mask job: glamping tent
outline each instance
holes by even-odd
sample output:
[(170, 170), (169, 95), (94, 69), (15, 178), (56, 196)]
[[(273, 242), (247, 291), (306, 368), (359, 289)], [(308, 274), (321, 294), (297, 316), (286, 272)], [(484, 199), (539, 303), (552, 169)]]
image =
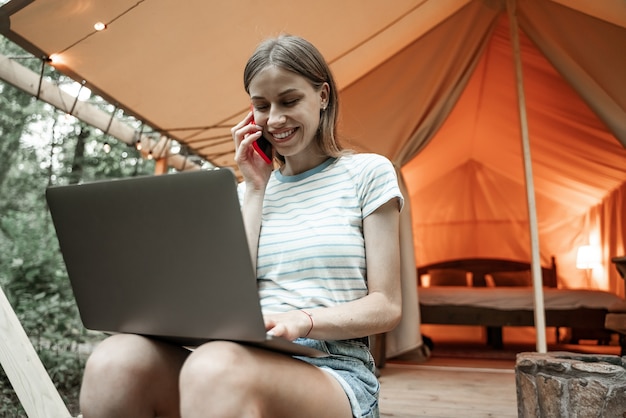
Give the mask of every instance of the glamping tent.
[[(233, 156), (229, 128), (245, 115), (248, 101), (241, 84), (242, 65), (261, 39), (284, 32), (302, 35), (318, 46), (331, 64), (341, 91), (341, 130), (346, 147), (387, 155), (400, 170), (409, 195), (416, 265), (454, 258), (486, 256), (529, 260), (531, 254), (520, 128), (527, 121), (534, 180), (540, 259), (545, 264), (553, 255), (557, 260), (560, 286), (606, 289), (623, 296), (625, 289), (609, 259), (626, 253), (626, 76), (626, 6), (623, 1), (519, 0), (411, 0), (365, 2), (361, 0), (302, 2), (279, 0), (264, 4), (252, 1), (224, 2), (188, 1), (185, 6), (165, 0), (138, 1), (12, 0), (0, 8), (0, 32), (49, 63), (155, 129), (162, 137), (183, 143), (217, 166), (233, 166)], [(588, 243), (601, 250), (600, 264), (587, 275), (575, 266), (577, 248)], [(507, 5), (512, 8), (519, 26), (522, 79), (516, 77)], [(1, 59), (0, 76), (18, 85), (14, 64)], [(522, 82), (526, 98), (521, 119), (516, 86)], [(98, 33), (92, 25), (100, 20), (107, 29)]]
[[(498, 10), (490, 10), (484, 2), (473, 2), (342, 92), (347, 126), (357, 127), (352, 131), (357, 139), (367, 135), (367, 145), (392, 157), (401, 167), (411, 195), (416, 255), (419, 264), (465, 257), (497, 257), (528, 260), (531, 256), (513, 51), (507, 15)], [(626, 30), (549, 2), (519, 2), (523, 77), (533, 167), (542, 263), (548, 264), (551, 256), (556, 256), (561, 287), (587, 287), (607, 289), (623, 293), (623, 286), (606, 260), (625, 252), (626, 135), (626, 79), (620, 72), (626, 58)], [(602, 247), (606, 270), (595, 269), (590, 280), (576, 266), (577, 248), (588, 243)], [(385, 141), (385, 137), (405, 137), (405, 141)], [(357, 104), (370, 100), (365, 110)], [(375, 138), (384, 143), (374, 148)]]

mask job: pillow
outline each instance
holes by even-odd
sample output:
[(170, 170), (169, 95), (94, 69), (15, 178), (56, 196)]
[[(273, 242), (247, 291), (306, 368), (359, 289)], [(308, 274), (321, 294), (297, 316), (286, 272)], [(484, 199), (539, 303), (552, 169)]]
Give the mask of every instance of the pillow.
[(433, 269), (428, 271), (428, 275), (430, 276), (430, 286), (466, 286), (470, 285), (468, 279), (468, 274), (471, 278), (471, 274), (463, 270), (455, 269)]
[(522, 271), (514, 271), (494, 272), (490, 274), (492, 280), (495, 287), (532, 286), (532, 280), (531, 275), (529, 270)]

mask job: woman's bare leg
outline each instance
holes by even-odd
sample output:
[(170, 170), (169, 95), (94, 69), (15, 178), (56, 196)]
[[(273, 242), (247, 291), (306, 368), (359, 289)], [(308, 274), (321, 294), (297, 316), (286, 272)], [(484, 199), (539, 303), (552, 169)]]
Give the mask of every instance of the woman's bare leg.
[(81, 412), (85, 418), (102, 417), (179, 417), (178, 378), (181, 366), (189, 352), (184, 349), (135, 335), (120, 334), (110, 337), (98, 345), (88, 360), (85, 370), (80, 397)]
[(181, 411), (183, 417), (188, 418), (210, 416), (216, 418), (234, 417), (239, 418), (265, 417), (278, 418), (284, 417), (315, 418), (351, 418), (351, 409), (347, 396), (340, 385), (332, 376), (318, 368), (285, 355), (228, 342), (216, 341), (201, 346), (191, 354), (183, 366), (180, 377)]

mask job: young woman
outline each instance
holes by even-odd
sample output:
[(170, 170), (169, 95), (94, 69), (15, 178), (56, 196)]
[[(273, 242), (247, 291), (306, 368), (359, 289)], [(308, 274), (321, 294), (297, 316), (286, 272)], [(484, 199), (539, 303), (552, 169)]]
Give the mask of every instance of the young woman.
[[(218, 341), (207, 343), (190, 351), (135, 335), (115, 335), (101, 343), (87, 362), (81, 396), (83, 417), (268, 417), (329, 418), (378, 417), (378, 384), (366, 337), (388, 331), (399, 322), (401, 311), (399, 243), (399, 213), (403, 202), (393, 167), (386, 158), (372, 154), (355, 154), (342, 151), (335, 137), (338, 108), (337, 88), (326, 62), (316, 48), (304, 39), (293, 36), (283, 36), (263, 42), (249, 59), (244, 72), (244, 85), (254, 108), (232, 131), (236, 149), (236, 160), (244, 180), (240, 188), (244, 220), (257, 273), (260, 297), (268, 332), (328, 352), (330, 357), (316, 358), (293, 357), (232, 342)], [(271, 143), (277, 168), (266, 162), (253, 145), (261, 136)]]

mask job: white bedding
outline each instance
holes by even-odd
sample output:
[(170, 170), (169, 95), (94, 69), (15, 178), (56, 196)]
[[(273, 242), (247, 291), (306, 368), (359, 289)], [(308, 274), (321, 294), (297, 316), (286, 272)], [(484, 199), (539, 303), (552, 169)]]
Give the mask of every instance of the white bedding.
[[(474, 287), (439, 286), (433, 287), (418, 287), (418, 293), (419, 303), (425, 305), (449, 305), (472, 306), (502, 310), (534, 310), (534, 298), (533, 289), (529, 287), (478, 288)], [(613, 304), (624, 300), (612, 293), (596, 290), (543, 288), (545, 309), (556, 310), (574, 309), (583, 307), (592, 308), (608, 308)]]

